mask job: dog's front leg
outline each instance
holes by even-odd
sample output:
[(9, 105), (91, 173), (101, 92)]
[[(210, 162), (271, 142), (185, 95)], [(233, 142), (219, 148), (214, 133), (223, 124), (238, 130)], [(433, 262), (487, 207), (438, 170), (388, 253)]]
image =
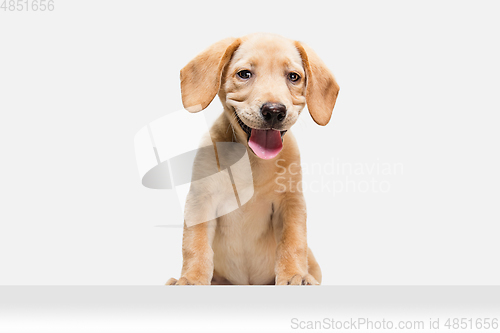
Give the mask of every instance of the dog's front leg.
[(181, 277), (179, 280), (172, 278), (167, 282), (167, 285), (209, 285), (212, 278), (214, 269), (212, 244), (215, 232), (216, 220), (212, 220), (207, 222), (188, 227), (184, 224), (182, 251), (183, 255), (183, 263)]
[(273, 225), (278, 245), (275, 268), (276, 280), (276, 285), (317, 285), (319, 284), (313, 276), (308, 273), (308, 268), (307, 257), (308, 251), (306, 229), (306, 209), (303, 195), (299, 192), (293, 193), (286, 193), (280, 205), (280, 208), (273, 217)]

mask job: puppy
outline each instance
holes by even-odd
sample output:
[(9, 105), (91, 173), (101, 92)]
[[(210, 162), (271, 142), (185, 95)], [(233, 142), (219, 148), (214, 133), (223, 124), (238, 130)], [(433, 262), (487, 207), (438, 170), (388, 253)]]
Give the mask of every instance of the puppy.
[[(181, 277), (170, 279), (166, 285), (198, 285), (221, 284), (254, 285), (268, 284), (285, 285), (319, 285), (323, 277), (320, 268), (307, 244), (306, 229), (306, 206), (301, 189), (300, 157), (297, 144), (290, 130), (306, 104), (314, 122), (323, 126), (329, 122), (339, 91), (339, 87), (330, 71), (314, 52), (302, 43), (271, 34), (253, 34), (240, 38), (228, 38), (214, 44), (197, 56), (181, 70), (181, 88), (183, 105), (190, 113), (204, 110), (218, 94), (224, 108), (223, 112), (210, 129), (210, 135), (202, 142), (202, 146), (225, 142), (238, 142), (245, 148), (250, 162), (253, 179), (253, 194), (245, 204), (230, 213), (190, 226), (184, 224), (182, 251), (183, 261)], [(222, 184), (212, 179), (195, 188), (191, 187), (186, 204), (185, 216), (200, 216), (223, 206), (225, 194), (218, 191)], [(200, 152), (196, 158), (193, 175), (205, 165), (207, 157)], [(293, 189), (287, 188), (279, 184), (294, 184)], [(275, 181), (279, 175), (281, 182)]]

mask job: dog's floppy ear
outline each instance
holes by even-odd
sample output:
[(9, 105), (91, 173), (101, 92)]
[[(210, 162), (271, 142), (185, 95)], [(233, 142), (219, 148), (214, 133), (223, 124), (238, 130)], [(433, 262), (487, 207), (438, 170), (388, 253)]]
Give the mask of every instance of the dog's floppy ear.
[(318, 124), (323, 126), (329, 123), (339, 91), (339, 87), (333, 75), (323, 62), (312, 49), (306, 45), (299, 42), (294, 42), (301, 56), (306, 74), (306, 102), (310, 113), (314, 121)]
[(184, 67), (180, 73), (182, 101), (185, 109), (191, 112), (199, 112), (207, 107), (218, 93), (220, 87), (222, 70), (229, 61), (233, 53), (241, 43), (240, 39), (234, 38), (227, 38), (212, 45), (197, 56)]

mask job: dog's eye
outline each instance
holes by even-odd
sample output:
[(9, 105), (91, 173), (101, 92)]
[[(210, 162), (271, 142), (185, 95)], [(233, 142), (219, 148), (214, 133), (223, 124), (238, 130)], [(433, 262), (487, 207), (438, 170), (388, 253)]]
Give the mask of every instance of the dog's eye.
[(288, 79), (293, 82), (295, 82), (299, 81), (301, 77), (300, 76), (300, 75), (294, 72), (292, 72), (288, 74)]
[(237, 74), (240, 78), (245, 79), (250, 79), (252, 75), (252, 73), (248, 70), (242, 70), (237, 73)]

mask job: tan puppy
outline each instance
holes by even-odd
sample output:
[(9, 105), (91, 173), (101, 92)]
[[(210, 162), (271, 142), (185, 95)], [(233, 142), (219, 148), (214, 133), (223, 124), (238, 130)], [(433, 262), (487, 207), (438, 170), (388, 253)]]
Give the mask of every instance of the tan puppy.
[[(329, 121), (340, 89), (333, 76), (316, 54), (304, 44), (271, 34), (253, 34), (240, 38), (229, 38), (216, 43), (200, 54), (181, 70), (181, 85), (183, 105), (191, 112), (197, 112), (207, 107), (218, 93), (225, 111), (212, 126), (208, 140), (215, 142), (238, 142), (244, 145), (248, 151), (253, 176), (254, 194), (248, 202), (235, 211), (209, 221), (191, 226), (184, 225), (183, 246), (183, 265), (180, 280), (170, 279), (166, 285), (243, 284), (316, 285), (321, 282), (321, 270), (307, 244), (306, 229), (306, 207), (302, 191), (285, 189), (278, 184), (301, 184), (300, 157), (297, 144), (290, 130), (307, 102), (309, 111), (316, 124), (326, 125)], [(204, 184), (202, 191), (191, 188), (186, 205), (186, 214), (199, 214), (218, 206), (223, 195), (214, 191), (218, 184), (213, 182)], [(198, 156), (195, 164), (202, 165), (203, 158)], [(282, 181), (276, 182), (278, 174)]]

